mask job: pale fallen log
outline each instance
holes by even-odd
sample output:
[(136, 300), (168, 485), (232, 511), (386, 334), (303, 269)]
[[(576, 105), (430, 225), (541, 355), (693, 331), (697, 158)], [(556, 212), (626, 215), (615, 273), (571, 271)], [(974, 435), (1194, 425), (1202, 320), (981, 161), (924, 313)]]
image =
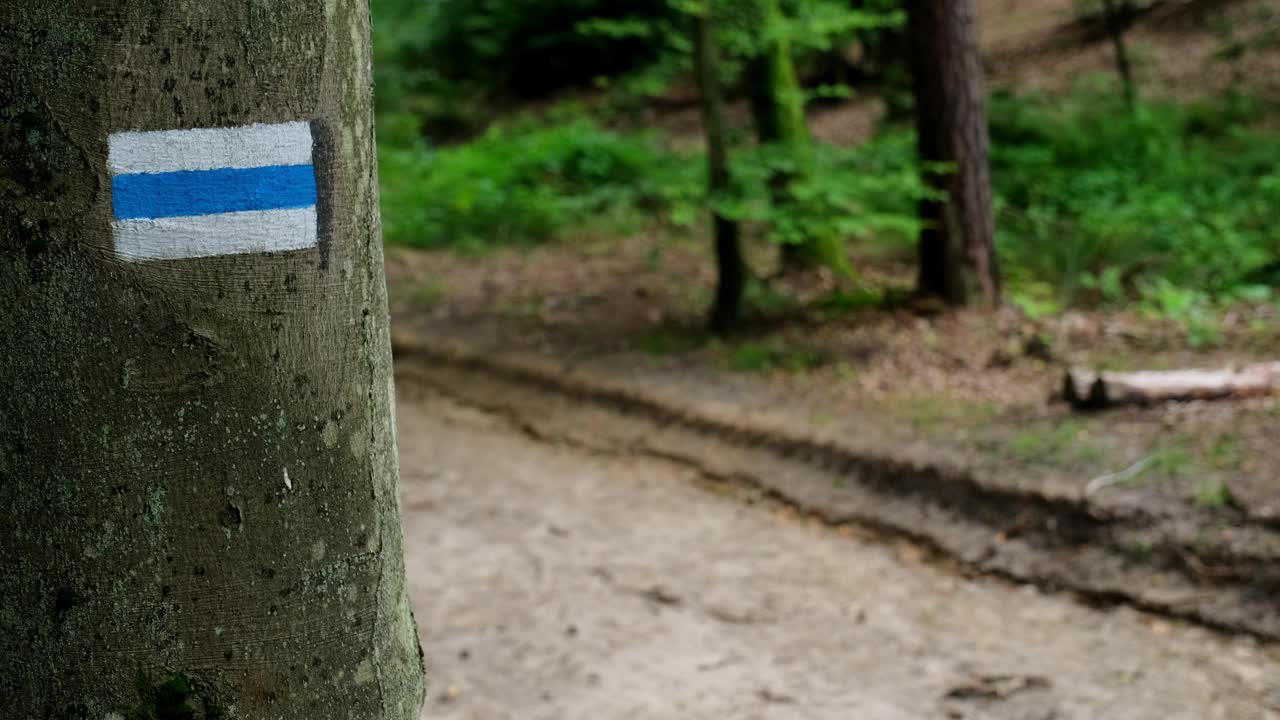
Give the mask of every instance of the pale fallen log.
[(1280, 361), (1226, 369), (1195, 369), (1166, 371), (1102, 372), (1078, 368), (1068, 370), (1063, 383), (1063, 398), (1078, 409), (1098, 409), (1127, 404), (1145, 405), (1173, 401), (1234, 399), (1280, 394)]

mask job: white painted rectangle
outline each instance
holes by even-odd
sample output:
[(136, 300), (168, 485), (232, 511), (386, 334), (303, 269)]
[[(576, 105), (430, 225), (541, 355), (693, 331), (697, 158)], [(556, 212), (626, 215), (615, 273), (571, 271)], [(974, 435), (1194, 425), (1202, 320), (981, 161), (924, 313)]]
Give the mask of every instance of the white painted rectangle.
[(116, 220), (112, 223), (116, 253), (124, 260), (133, 262), (281, 251), (300, 250), (317, 246), (317, 218), (315, 206), (300, 209), (256, 211), (151, 219)]
[(299, 121), (275, 124), (257, 124), (239, 127), (158, 131), (129, 131), (111, 134), (108, 139), (108, 162), (112, 175), (210, 170), (217, 168), (243, 169), (283, 165), (308, 165), (312, 163), (312, 136), (310, 123)]

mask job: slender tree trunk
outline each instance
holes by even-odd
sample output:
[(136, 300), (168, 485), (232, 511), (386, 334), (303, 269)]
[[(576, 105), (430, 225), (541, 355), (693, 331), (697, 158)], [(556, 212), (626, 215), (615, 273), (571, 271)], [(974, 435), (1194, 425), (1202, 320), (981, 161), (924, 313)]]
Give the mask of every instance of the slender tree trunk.
[(1125, 36), (1133, 20), (1133, 9), (1127, 1), (1109, 0), (1102, 0), (1105, 25), (1113, 47), (1117, 72), (1121, 81), (1126, 106), (1131, 112), (1136, 108), (1137, 98), (1136, 84), (1133, 74)]
[[(709, 6), (703, 15), (695, 15), (693, 29), (696, 71), (701, 97), (702, 114), (708, 149), (709, 193), (712, 198), (728, 190), (730, 182), (727, 144), (723, 113), (717, 54), (712, 33), (712, 21)], [(719, 334), (729, 333), (739, 325), (746, 270), (740, 242), (738, 223), (712, 209), (713, 229), (718, 272), (718, 282), (709, 324), (712, 332)]]
[[(728, 189), (728, 149), (724, 131), (724, 114), (715, 39), (712, 35), (712, 21), (709, 5), (704, 15), (694, 15), (694, 60), (703, 111), (703, 127), (707, 133), (708, 195), (713, 198)], [(710, 331), (718, 334), (731, 333), (740, 323), (742, 311), (742, 292), (746, 285), (746, 262), (742, 257), (742, 249), (737, 222), (712, 209), (712, 224), (716, 245), (716, 265), (717, 271), (716, 296), (710, 317)]]
[(927, 167), (925, 176), (930, 186), (946, 194), (946, 200), (926, 200), (920, 205), (925, 228), (921, 234), (919, 290), (925, 294), (940, 296), (955, 305), (967, 303), (974, 284), (988, 304), (999, 304), (1001, 292), (999, 271), (994, 246), (995, 229), (988, 164), (989, 142), (985, 106), (983, 73), (979, 55), (974, 0), (956, 0), (952, 2), (907, 2), (909, 31), (913, 44), (913, 72), (916, 91), (916, 111), (920, 158), (927, 165), (947, 164), (948, 168)]
[(374, 157), (367, 0), (63, 1), (3, 4), (0, 15), (0, 504), (9, 513), (0, 533), (0, 716), (16, 718), (416, 719), (423, 692), (421, 658), (406, 592), (399, 522), (391, 372)]
[[(789, 171), (777, 171), (770, 180), (770, 190), (774, 204), (781, 209), (795, 206), (792, 185), (812, 178), (814, 170), (810, 134), (806, 125), (803, 90), (797, 77), (790, 42), (782, 32), (784, 20), (778, 0), (755, 0), (754, 14), (766, 43), (762, 53), (749, 61), (747, 74), (758, 141), (763, 145), (777, 145), (785, 151), (793, 168)], [(795, 269), (824, 264), (843, 270), (847, 267), (840, 238), (830, 235), (804, 238), (802, 242), (781, 244), (780, 251), (782, 269)]]
[[(715, 40), (712, 36), (712, 22), (709, 5), (704, 15), (694, 15), (694, 60), (703, 111), (703, 127), (707, 137), (708, 193), (713, 198), (728, 189), (728, 149), (724, 131), (724, 113)], [(740, 322), (742, 311), (742, 292), (746, 285), (746, 267), (737, 222), (712, 209), (712, 224), (716, 245), (716, 265), (717, 271), (716, 296), (710, 317), (710, 329), (717, 334), (732, 332)]]

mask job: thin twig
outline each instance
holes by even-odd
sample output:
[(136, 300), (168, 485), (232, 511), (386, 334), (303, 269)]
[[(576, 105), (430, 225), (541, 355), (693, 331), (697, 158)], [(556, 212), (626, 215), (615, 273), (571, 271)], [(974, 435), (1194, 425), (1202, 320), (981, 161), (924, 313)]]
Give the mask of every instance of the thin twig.
[(1086, 497), (1091, 496), (1104, 489), (1129, 481), (1145, 470), (1155, 459), (1155, 454), (1146, 457), (1124, 470), (1095, 478), (1086, 485), (1085, 492)]

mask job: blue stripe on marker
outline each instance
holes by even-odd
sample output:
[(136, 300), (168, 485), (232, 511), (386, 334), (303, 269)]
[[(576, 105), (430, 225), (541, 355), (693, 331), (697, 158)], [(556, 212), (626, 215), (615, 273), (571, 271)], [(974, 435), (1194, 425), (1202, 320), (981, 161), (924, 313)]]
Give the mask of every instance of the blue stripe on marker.
[(304, 208), (316, 205), (316, 184), (313, 165), (282, 165), (243, 169), (220, 168), (212, 170), (120, 175), (112, 180), (114, 216), (119, 220), (208, 215), (233, 212)]

